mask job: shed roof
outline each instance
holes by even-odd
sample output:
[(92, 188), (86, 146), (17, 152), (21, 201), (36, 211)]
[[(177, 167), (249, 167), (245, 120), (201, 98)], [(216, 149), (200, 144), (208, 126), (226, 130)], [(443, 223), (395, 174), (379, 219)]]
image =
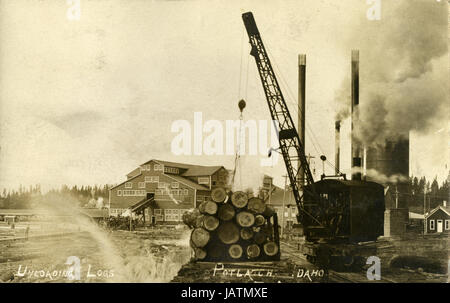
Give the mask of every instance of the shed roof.
[(420, 214), (412, 212), (409, 212), (409, 218), (412, 219), (425, 219), (425, 215), (424, 214)]

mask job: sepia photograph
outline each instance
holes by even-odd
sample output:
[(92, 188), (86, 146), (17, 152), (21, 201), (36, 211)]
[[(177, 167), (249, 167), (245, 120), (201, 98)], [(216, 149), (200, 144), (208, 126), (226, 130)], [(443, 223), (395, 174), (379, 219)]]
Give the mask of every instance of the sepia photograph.
[(450, 201), (449, 0), (241, 0), (0, 0), (0, 283), (172, 283), (183, 288), (173, 294), (181, 300), (220, 300), (274, 298), (269, 287), (253, 287), (214, 289), (198, 283), (303, 283), (367, 283), (448, 283), (450, 267)]

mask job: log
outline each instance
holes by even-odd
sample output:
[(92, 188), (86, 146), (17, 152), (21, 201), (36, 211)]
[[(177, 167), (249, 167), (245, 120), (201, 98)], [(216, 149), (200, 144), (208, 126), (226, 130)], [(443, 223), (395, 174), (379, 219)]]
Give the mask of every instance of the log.
[(248, 202), (248, 197), (246, 193), (241, 191), (237, 191), (233, 193), (231, 199), (232, 204), (237, 208), (242, 208), (246, 206)]
[(227, 197), (227, 194), (224, 188), (220, 187), (216, 187), (218, 188), (214, 188), (211, 193), (211, 197), (214, 202), (220, 203), (224, 203)]
[(260, 253), (260, 249), (258, 245), (254, 244), (252, 244), (248, 246), (246, 250), (247, 250), (247, 254), (248, 258), (255, 258), (259, 257)]
[(276, 212), (273, 206), (269, 205), (266, 205), (264, 212), (262, 213), (264, 217), (268, 218), (273, 216)]
[(206, 258), (207, 254), (207, 252), (203, 249), (199, 248), (195, 248), (194, 251), (195, 255), (195, 259), (198, 260), (202, 260)]
[(271, 241), (266, 243), (265, 242), (263, 249), (264, 247), (264, 253), (268, 256), (273, 256), (277, 254), (279, 249), (277, 244)]
[(215, 202), (211, 201), (205, 201), (201, 203), (199, 207), (199, 211), (204, 214), (207, 214), (212, 215), (216, 214), (218, 209), (218, 205)]
[(216, 218), (216, 217), (209, 215), (205, 215), (203, 218), (203, 226), (206, 230), (211, 231), (212, 231), (216, 230), (219, 225), (219, 219)]
[(240, 235), (239, 228), (232, 222), (226, 222), (222, 224), (221, 224), (218, 229), (218, 236), (221, 241), (226, 244), (232, 244), (236, 243), (239, 239)]
[(223, 221), (228, 221), (232, 219), (235, 215), (235, 211), (234, 207), (230, 204), (226, 203), (228, 204), (224, 204), (219, 207), (218, 214), (219, 219)]
[(203, 227), (203, 221), (204, 215), (200, 215), (196, 217), (194, 227), (198, 228)]
[(199, 215), (200, 217), (200, 213), (198, 209), (193, 209), (186, 212), (184, 213), (182, 217), (183, 222), (189, 227), (192, 228), (196, 226), (196, 220)]
[(242, 228), (240, 232), (241, 238), (244, 240), (250, 240), (253, 236), (253, 230), (250, 228)]
[(255, 216), (255, 226), (260, 226), (264, 225), (265, 221), (265, 220), (264, 216), (260, 215), (256, 215), (258, 216)]
[(201, 202), (198, 206), (199, 211), (200, 213), (204, 213), (204, 209), (205, 205), (204, 202)]
[(230, 246), (228, 252), (231, 258), (236, 259), (237, 259), (241, 258), (243, 251), (242, 247), (238, 244), (234, 244)]
[(260, 231), (256, 233), (255, 233), (253, 238), (255, 243), (260, 245), (264, 243), (265, 242), (266, 242), (267, 237), (266, 233), (265, 233), (261, 231)]
[(191, 236), (192, 243), (194, 244), (196, 248), (200, 248), (205, 246), (208, 243), (210, 239), (210, 235), (208, 231), (203, 228), (195, 228), (192, 233)]
[(247, 208), (257, 214), (262, 214), (264, 211), (266, 207), (266, 205), (261, 198), (254, 197), (250, 199), (249, 199)]
[(239, 226), (244, 227), (248, 227), (252, 226), (255, 222), (255, 216), (251, 213), (246, 211), (242, 211), (236, 215), (236, 220)]

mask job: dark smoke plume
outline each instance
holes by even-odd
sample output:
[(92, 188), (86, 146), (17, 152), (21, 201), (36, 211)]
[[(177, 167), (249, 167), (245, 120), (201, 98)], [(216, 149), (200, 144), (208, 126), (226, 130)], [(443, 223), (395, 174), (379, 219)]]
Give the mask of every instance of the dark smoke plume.
[[(448, 96), (448, 72), (447, 21), (448, 7), (446, 2), (419, 0), (404, 0), (400, 1), (383, 1), (383, 9), (380, 21), (360, 20), (358, 25), (353, 27), (358, 30), (350, 36), (346, 44), (350, 47), (348, 52), (350, 61), (350, 49), (360, 49), (360, 104), (359, 108), (360, 124), (355, 126), (355, 135), (365, 145), (383, 144), (385, 139), (394, 139), (408, 134), (411, 130), (425, 132), (440, 122), (446, 123), (449, 115)], [(350, 113), (350, 62), (349, 65), (349, 76), (343, 80), (342, 87), (335, 94), (337, 105), (336, 119), (341, 120), (348, 117)]]

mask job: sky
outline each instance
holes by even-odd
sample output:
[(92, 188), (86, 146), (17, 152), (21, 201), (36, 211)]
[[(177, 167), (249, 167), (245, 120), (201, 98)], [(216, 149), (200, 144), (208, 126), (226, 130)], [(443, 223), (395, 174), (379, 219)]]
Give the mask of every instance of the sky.
[[(449, 172), (448, 75), (447, 23), (448, 3), (430, 0), (410, 1), (382, 0), (380, 20), (369, 20), (366, 13), (370, 6), (363, 0), (332, 1), (327, 0), (265, 1), (200, 1), (81, 0), (79, 20), (70, 19), (74, 2), (50, 0), (33, 1), (19, 0), (0, 0), (0, 188), (16, 188), (20, 185), (40, 184), (44, 189), (64, 185), (112, 184), (122, 182), (128, 172), (150, 159), (157, 159), (207, 165), (223, 165), (231, 170), (234, 166), (234, 155), (176, 155), (171, 150), (171, 142), (177, 134), (170, 130), (176, 120), (187, 120), (193, 124), (194, 112), (201, 112), (204, 120), (239, 120), (238, 101), (243, 98), (248, 103), (243, 113), (243, 120), (268, 120), (270, 116), (241, 17), (242, 12), (252, 11), (293, 117), (296, 117), (298, 54), (307, 54), (306, 110), (307, 127), (306, 152), (312, 155), (317, 179), (323, 171), (319, 158), (322, 153), (334, 164), (334, 123), (336, 114), (349, 99), (340, 97), (350, 74), (350, 49), (360, 49), (361, 104), (365, 102), (364, 92), (374, 89), (373, 83), (382, 80), (374, 77), (373, 69), (385, 76), (382, 89), (388, 96), (400, 96), (394, 101), (419, 113), (410, 117), (401, 111), (390, 119), (397, 121), (419, 121), (410, 131), (410, 174), (444, 180)], [(272, 166), (261, 167), (258, 163), (264, 156), (242, 155), (243, 182), (252, 182), (262, 174), (274, 175), (276, 184), (284, 184), (285, 167), (281, 158)], [(342, 125), (341, 170), (345, 172), (350, 169), (349, 122), (347, 118)], [(419, 24), (428, 19), (434, 31), (422, 34), (400, 29), (416, 26), (415, 19)], [(414, 98), (419, 94), (410, 87), (433, 89), (437, 96), (425, 93), (422, 99)], [(426, 9), (403, 9), (407, 3), (426, 5)], [(434, 99), (429, 111), (422, 111), (429, 99)], [(334, 173), (334, 168), (327, 164), (326, 174)], [(429, 18), (436, 10), (445, 13), (433, 18)], [(411, 50), (421, 50), (421, 57)], [(403, 77), (401, 83), (394, 77)]]

